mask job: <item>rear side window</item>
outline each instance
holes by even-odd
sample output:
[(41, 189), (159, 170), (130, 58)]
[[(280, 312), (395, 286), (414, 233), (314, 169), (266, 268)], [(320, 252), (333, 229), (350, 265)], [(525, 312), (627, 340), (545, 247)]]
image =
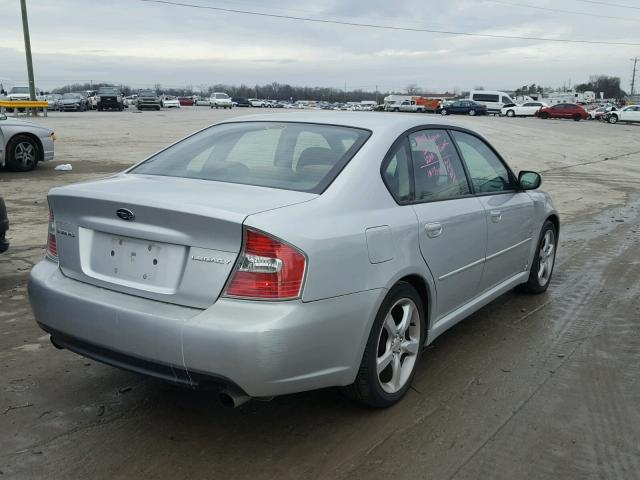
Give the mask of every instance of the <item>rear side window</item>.
[(468, 171), (476, 193), (490, 193), (514, 190), (516, 185), (504, 164), (484, 141), (472, 135), (457, 131), (451, 131), (452, 134), (457, 144)]
[(423, 201), (452, 198), (469, 194), (470, 190), (462, 164), (447, 132), (443, 130), (433, 130), (429, 129), (412, 133), (409, 137), (412, 165), (415, 187), (415, 201)]
[(370, 131), (348, 127), (316, 124), (278, 122), (239, 122), (213, 126), (182, 141), (157, 154), (133, 169), (129, 173), (182, 177), (285, 189), (315, 193), (320, 193), (326, 188), (369, 137)]
[(499, 102), (499, 95), (495, 94), (483, 94), (475, 93), (477, 94), (473, 94), (473, 98), (471, 98), (475, 101), (484, 102)]
[(387, 187), (398, 202), (405, 202), (411, 200), (411, 186), (410, 179), (409, 158), (407, 149), (406, 138), (404, 141), (400, 142), (383, 170), (383, 179)]

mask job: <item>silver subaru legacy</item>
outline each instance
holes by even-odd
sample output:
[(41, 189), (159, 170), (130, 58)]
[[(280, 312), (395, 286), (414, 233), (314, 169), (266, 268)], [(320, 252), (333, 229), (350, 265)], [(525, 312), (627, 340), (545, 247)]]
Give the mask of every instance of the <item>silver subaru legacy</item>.
[(338, 385), (351, 397), (371, 406), (386, 407), (400, 400), (409, 388), (424, 347), (450, 327), (511, 288), (536, 294), (547, 290), (553, 271), (560, 219), (548, 195), (538, 190), (541, 180), (538, 173), (523, 171), (516, 176), (493, 147), (479, 135), (440, 118), (389, 114), (315, 112), (242, 117), (206, 128), (172, 145), (122, 173), (106, 179), (56, 188), (49, 193), (50, 216), (46, 258), (34, 267), (30, 275), (29, 294), (35, 317), (55, 345), (111, 365), (189, 386), (218, 388), (223, 401), (236, 406), (253, 397), (267, 397)]

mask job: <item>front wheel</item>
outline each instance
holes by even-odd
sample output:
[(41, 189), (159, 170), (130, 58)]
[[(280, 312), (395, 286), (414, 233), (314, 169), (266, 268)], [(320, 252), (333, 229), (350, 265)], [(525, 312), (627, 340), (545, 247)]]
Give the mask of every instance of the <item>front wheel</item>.
[(549, 118), (549, 114), (546, 112), (544, 112), (540, 114), (540, 118), (544, 119), (548, 119)]
[(33, 138), (25, 135), (17, 135), (8, 142), (7, 149), (7, 157), (6, 168), (11, 171), (24, 172), (32, 170), (36, 167), (39, 157), (39, 146)]
[(518, 291), (537, 294), (546, 291), (549, 285), (552, 276), (555, 260), (557, 245), (557, 231), (553, 222), (546, 220), (540, 234), (538, 245), (533, 263), (531, 267), (530, 274), (527, 282), (522, 284), (517, 287)]
[(388, 407), (399, 401), (406, 393), (412, 382), (421, 353), (426, 333), (422, 300), (414, 287), (407, 283), (398, 283), (388, 293), (375, 318), (355, 381), (352, 385), (343, 388), (343, 392), (351, 398), (369, 406), (380, 408)]
[(446, 116), (448, 113), (446, 109), (442, 109), (440, 113), (442, 114), (440, 115)]
[(509, 110), (506, 112), (506, 116), (509, 117), (513, 117), (515, 116), (515, 112), (513, 110)]
[(609, 115), (608, 121), (610, 124), (614, 124), (617, 123), (618, 119), (619, 118), (615, 115), (611, 115), (610, 117)]

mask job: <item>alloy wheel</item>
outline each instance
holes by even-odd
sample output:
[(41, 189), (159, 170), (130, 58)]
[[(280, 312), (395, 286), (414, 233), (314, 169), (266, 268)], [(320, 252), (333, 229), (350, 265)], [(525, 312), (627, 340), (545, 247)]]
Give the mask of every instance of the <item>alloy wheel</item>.
[(415, 365), (420, 346), (421, 330), (420, 314), (415, 303), (410, 298), (402, 298), (395, 302), (388, 312), (383, 323), (378, 339), (376, 362), (376, 375), (381, 388), (387, 393), (392, 394), (401, 390), (411, 376)]
[(35, 146), (31, 143), (25, 141), (17, 144), (14, 151), (14, 157), (15, 161), (19, 162), (22, 166), (26, 168), (31, 166), (35, 164), (36, 158), (36, 151)]
[(550, 229), (545, 232), (539, 251), (539, 259), (538, 280), (541, 286), (546, 285), (550, 279), (554, 264), (555, 256), (555, 235), (554, 231)]

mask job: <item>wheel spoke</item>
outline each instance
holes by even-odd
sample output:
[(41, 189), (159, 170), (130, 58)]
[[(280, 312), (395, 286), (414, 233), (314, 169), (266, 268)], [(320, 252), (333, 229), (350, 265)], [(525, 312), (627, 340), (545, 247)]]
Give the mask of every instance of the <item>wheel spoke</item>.
[(408, 354), (413, 355), (417, 354), (419, 342), (416, 340), (411, 340), (402, 342), (401, 347), (403, 351), (404, 352)]
[(391, 312), (390, 311), (385, 320), (384, 327), (387, 331), (390, 337), (391, 337), (395, 336), (398, 328), (391, 314)]
[(402, 306), (403, 315), (399, 325), (398, 326), (398, 330), (400, 334), (404, 334), (408, 329), (411, 323), (413, 315), (413, 306), (408, 303)]
[(390, 364), (393, 359), (394, 355), (391, 349), (387, 349), (382, 356), (376, 359), (376, 367), (377, 373), (379, 376), (386, 367)]
[(393, 373), (390, 382), (395, 392), (401, 388), (402, 367), (400, 359), (400, 355), (395, 354), (397, 355), (393, 355), (392, 368)]

